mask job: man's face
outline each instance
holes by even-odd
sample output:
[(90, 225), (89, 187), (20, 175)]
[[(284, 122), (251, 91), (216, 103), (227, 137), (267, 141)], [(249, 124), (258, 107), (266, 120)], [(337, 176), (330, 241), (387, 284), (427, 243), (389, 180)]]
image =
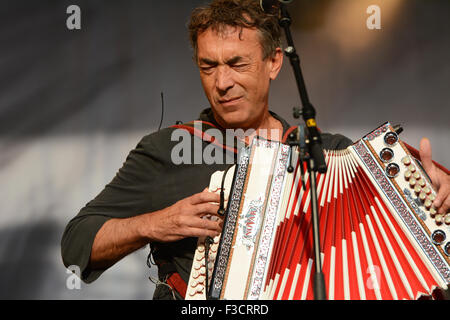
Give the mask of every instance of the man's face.
[(263, 60), (263, 55), (258, 31), (254, 29), (228, 27), (223, 32), (219, 33), (209, 29), (199, 35), (197, 41), (197, 61), (200, 71), (200, 76), (205, 93), (213, 110), (216, 121), (224, 128), (255, 128), (260, 124), (268, 109), (268, 101), (270, 80), (274, 80), (281, 68), (283, 56), (281, 49), (278, 50), (276, 55)]

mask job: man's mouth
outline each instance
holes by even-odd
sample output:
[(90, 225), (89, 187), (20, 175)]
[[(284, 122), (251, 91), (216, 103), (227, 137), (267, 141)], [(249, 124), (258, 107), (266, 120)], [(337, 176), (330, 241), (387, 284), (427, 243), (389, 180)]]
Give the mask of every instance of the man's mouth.
[(226, 106), (228, 105), (232, 105), (239, 101), (242, 97), (232, 97), (234, 98), (220, 99), (218, 100), (221, 105)]

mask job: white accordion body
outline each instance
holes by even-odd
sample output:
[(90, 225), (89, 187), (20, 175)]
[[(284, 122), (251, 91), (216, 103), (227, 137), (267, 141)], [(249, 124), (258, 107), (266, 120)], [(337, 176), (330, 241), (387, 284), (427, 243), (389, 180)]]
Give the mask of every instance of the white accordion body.
[[(430, 295), (436, 287), (446, 289), (450, 281), (450, 216), (438, 215), (432, 205), (436, 193), (421, 166), (411, 155), (390, 124), (386, 123), (346, 149), (339, 151), (325, 151), (327, 170), (326, 174), (317, 174), (317, 189), (322, 269), (325, 276), (327, 299), (416, 299), (423, 295)], [(256, 138), (251, 146), (240, 151), (238, 164), (227, 173), (224, 186), (228, 199), (225, 222), (221, 236), (217, 238), (209, 253), (209, 299), (253, 300), (260, 299), (313, 299), (312, 283), (315, 270), (314, 260), (309, 176), (305, 175), (306, 190), (302, 186), (298, 150), (281, 143)], [(205, 299), (204, 239), (199, 239), (185, 299)], [(210, 190), (216, 193), (220, 188), (224, 172), (217, 172), (211, 179)], [(293, 173), (286, 172), (291, 160), (295, 169)]]

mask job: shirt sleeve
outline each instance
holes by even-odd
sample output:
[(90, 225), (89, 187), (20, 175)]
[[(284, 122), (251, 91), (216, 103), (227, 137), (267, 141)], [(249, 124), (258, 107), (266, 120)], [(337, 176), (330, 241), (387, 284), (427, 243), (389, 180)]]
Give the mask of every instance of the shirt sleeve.
[(153, 211), (152, 195), (157, 187), (152, 181), (157, 181), (160, 170), (160, 160), (154, 147), (152, 134), (143, 138), (136, 147), (129, 154), (124, 164), (113, 179), (99, 194), (96, 198), (91, 201), (69, 222), (64, 231), (61, 241), (61, 253), (63, 262), (66, 267), (77, 265), (81, 271), (81, 279), (88, 284), (94, 281), (107, 269), (91, 270), (89, 264), (92, 246), (96, 235), (105, 222), (113, 218), (126, 218)]
[(350, 146), (353, 142), (348, 138), (340, 134), (321, 133), (322, 143), (322, 147), (327, 150), (340, 150), (345, 149)]

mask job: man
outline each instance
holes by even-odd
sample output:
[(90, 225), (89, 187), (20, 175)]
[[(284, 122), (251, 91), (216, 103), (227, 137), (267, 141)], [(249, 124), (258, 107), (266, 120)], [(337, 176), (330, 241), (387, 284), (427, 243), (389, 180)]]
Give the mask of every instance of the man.
[[(83, 281), (91, 282), (98, 278), (102, 272), (130, 253), (148, 244), (152, 246), (152, 254), (159, 267), (159, 280), (170, 285), (159, 284), (156, 289), (153, 299), (171, 299), (174, 295), (183, 298), (180, 282), (187, 283), (198, 236), (217, 236), (221, 231), (222, 221), (212, 221), (201, 218), (206, 215), (217, 215), (219, 196), (205, 190), (213, 172), (229, 167), (224, 162), (211, 164), (174, 163), (172, 150), (177, 144), (170, 138), (176, 128), (168, 128), (143, 138), (129, 156), (115, 177), (96, 198), (85, 206), (76, 217), (69, 222), (62, 239), (62, 256), (66, 266), (75, 264), (81, 267)], [(284, 61), (277, 18), (263, 13), (256, 0), (215, 0), (209, 7), (194, 9), (189, 27), (195, 62), (199, 68), (201, 82), (211, 107), (201, 113), (199, 120), (203, 121), (204, 129), (211, 126), (222, 131), (226, 129), (242, 129), (253, 133), (245, 138), (247, 143), (256, 134), (275, 140), (290, 127), (287, 122), (269, 110), (268, 102), (270, 82), (276, 78)], [(443, 203), (439, 210), (449, 210), (449, 178), (432, 164), (430, 145), (424, 142), (424, 165), (444, 192), (436, 199)], [(341, 149), (347, 147), (352, 141), (340, 135), (322, 134), (323, 148), (328, 149)], [(191, 135), (192, 156), (201, 152), (211, 144), (202, 140), (198, 149), (198, 136)], [(235, 161), (236, 155), (228, 149), (218, 147), (226, 159)]]

